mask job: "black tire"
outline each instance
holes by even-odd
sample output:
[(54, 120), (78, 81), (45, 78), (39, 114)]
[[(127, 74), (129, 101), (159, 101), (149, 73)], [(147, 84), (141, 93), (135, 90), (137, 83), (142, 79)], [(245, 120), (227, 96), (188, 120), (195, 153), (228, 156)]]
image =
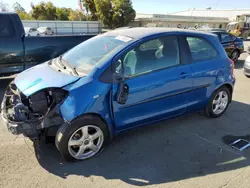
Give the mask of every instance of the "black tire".
[[(224, 86), (222, 86), (222, 87), (216, 90), (212, 95), (206, 107), (205, 111), (205, 115), (208, 117), (213, 118), (217, 118), (223, 115), (227, 109), (231, 100), (232, 95), (228, 88)], [(215, 114), (213, 111), (213, 102), (218, 93), (222, 92), (220, 91), (225, 91), (227, 93), (228, 97), (228, 102), (226, 107), (223, 112), (222, 112), (219, 114)]]
[(237, 62), (240, 56), (240, 51), (238, 50), (234, 50), (231, 55), (232, 58), (231, 58), (235, 64)]
[(248, 75), (244, 75), (248, 78), (250, 78), (250, 76)]
[[(55, 140), (55, 144), (57, 148), (61, 154), (64, 160), (69, 161), (69, 162), (78, 160), (71, 156), (71, 155), (69, 151), (68, 150), (68, 142), (72, 134), (78, 129), (86, 125), (94, 125), (98, 127), (102, 130), (104, 136), (104, 140), (102, 145), (99, 151), (95, 155), (99, 153), (103, 150), (107, 143), (108, 142), (109, 134), (107, 126), (103, 121), (103, 120), (96, 116), (88, 115), (84, 115), (86, 116), (80, 117), (71, 122), (71, 124), (64, 124), (58, 129)], [(90, 157), (91, 158), (94, 156)]]

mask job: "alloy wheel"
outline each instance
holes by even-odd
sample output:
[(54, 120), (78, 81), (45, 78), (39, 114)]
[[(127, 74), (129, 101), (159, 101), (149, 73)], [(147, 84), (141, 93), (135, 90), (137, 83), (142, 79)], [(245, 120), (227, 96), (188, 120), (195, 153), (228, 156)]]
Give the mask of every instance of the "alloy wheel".
[(76, 130), (71, 136), (68, 142), (68, 150), (71, 156), (76, 159), (81, 160), (83, 160), (91, 157), (95, 155), (101, 148), (103, 144), (104, 140), (104, 136), (102, 131), (98, 126), (92, 125), (86, 125)]
[(222, 113), (223, 113), (227, 106), (229, 101), (229, 99), (228, 95), (226, 91), (220, 91), (215, 97), (212, 104), (212, 109), (214, 114), (218, 115)]

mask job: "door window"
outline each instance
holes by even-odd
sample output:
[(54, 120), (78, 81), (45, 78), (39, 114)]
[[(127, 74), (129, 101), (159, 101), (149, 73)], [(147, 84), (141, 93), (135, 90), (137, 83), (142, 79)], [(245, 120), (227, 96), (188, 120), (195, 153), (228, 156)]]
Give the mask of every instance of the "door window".
[(218, 54), (216, 50), (212, 44), (211, 44), (206, 40), (202, 38), (194, 37), (186, 37), (186, 39), (188, 43), (191, 53), (193, 61), (201, 61), (216, 58)]
[(3, 15), (5, 16), (0, 15), (0, 37), (13, 37), (14, 35), (14, 29), (12, 21), (9, 16)]
[(152, 72), (153, 71), (174, 66), (178, 65), (180, 63), (179, 59), (179, 50), (177, 37), (173, 36), (169, 36), (151, 40), (141, 44), (128, 52), (124, 55), (122, 57), (116, 66), (116, 72), (120, 72), (122, 66), (118, 64), (123, 62), (124, 74), (125, 76), (130, 77)]
[(232, 42), (233, 40), (233, 38), (231, 37), (232, 36), (226, 33), (221, 33), (221, 42), (224, 43)]

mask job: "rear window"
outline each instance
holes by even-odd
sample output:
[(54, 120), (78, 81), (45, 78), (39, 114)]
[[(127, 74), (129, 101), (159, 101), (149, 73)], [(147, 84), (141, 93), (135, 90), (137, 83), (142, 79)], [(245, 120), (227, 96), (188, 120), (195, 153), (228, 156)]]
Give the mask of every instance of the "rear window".
[(0, 15), (0, 37), (13, 37), (15, 33), (14, 34), (14, 29), (12, 21), (9, 16), (6, 16)]
[(221, 33), (221, 42), (224, 43), (231, 42), (235, 40), (235, 38), (233, 38), (233, 36), (229, 34), (225, 33)]
[(206, 40), (202, 38), (194, 37), (186, 37), (186, 39), (188, 43), (191, 53), (193, 61), (202, 61), (216, 58), (218, 54), (216, 50), (212, 44), (211, 44)]

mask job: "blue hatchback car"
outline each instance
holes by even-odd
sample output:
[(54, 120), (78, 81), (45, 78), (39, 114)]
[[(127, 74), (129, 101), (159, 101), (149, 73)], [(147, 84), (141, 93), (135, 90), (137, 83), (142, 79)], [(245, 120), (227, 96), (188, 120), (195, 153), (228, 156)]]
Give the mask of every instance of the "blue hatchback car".
[(14, 134), (22, 134), (34, 140), (43, 137), (55, 136), (55, 145), (66, 160), (83, 160), (91, 157), (98, 153), (115, 134), (128, 129), (153, 123), (162, 120), (182, 115), (186, 113), (203, 111), (208, 116), (214, 118), (221, 116), (226, 110), (232, 99), (233, 89), (235, 82), (233, 71), (233, 63), (228, 57), (216, 35), (207, 33), (184, 30), (173, 30), (161, 28), (129, 28), (109, 32), (92, 38), (84, 42), (57, 58), (29, 69), (19, 74), (7, 89), (2, 104), (2, 116), (9, 130)]

